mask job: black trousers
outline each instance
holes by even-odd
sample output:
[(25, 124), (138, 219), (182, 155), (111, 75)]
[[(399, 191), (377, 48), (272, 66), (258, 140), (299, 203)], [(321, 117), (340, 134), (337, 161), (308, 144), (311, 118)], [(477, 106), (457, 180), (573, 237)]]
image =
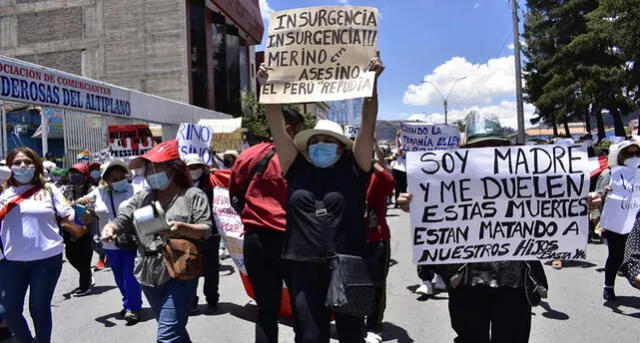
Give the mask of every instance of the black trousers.
[[(329, 322), (331, 314), (324, 304), (329, 284), (330, 273), (328, 263), (287, 261), (287, 276), (289, 281), (291, 298), (296, 336), (295, 343), (328, 343), (330, 339), (330, 329)], [(363, 333), (364, 325), (364, 319), (360, 317), (349, 316), (335, 313), (335, 320), (339, 343), (364, 343)]]
[(252, 285), (256, 302), (258, 306), (257, 319), (255, 329), (255, 343), (278, 343), (278, 317), (280, 309), (283, 283), (285, 276), (285, 268), (281, 257), (284, 233), (266, 228), (255, 228), (244, 235), (244, 260), (249, 279)]
[(628, 235), (619, 234), (611, 231), (606, 231), (606, 237), (608, 248), (608, 256), (605, 265), (605, 286), (614, 287), (617, 273), (623, 262), (626, 243)]
[(217, 235), (213, 235), (203, 242), (200, 245), (203, 258), (204, 278), (204, 283), (203, 292), (208, 304), (215, 305), (219, 302), (219, 277), (220, 263), (218, 251), (221, 237)]
[(92, 243), (92, 238), (90, 234), (86, 234), (78, 239), (73, 240), (70, 238), (65, 239), (65, 254), (68, 261), (79, 273), (79, 288), (84, 291), (90, 287), (92, 282), (92, 277), (91, 262), (93, 254)]
[(495, 288), (484, 286), (476, 286), (472, 287), (464, 286), (449, 291), (449, 308), (451, 324), (458, 337), (454, 339), (454, 343), (528, 343), (531, 325), (531, 307), (527, 301), (524, 288), (501, 287)]
[(386, 308), (386, 283), (389, 269), (390, 255), (390, 242), (388, 239), (383, 241), (370, 243), (368, 249), (369, 247), (370, 254), (377, 262), (382, 271), (383, 279), (382, 287), (376, 290), (374, 301), (376, 305), (373, 313), (366, 318), (366, 327), (368, 331), (375, 332), (382, 332), (382, 324), (384, 317), (384, 312)]
[(407, 173), (402, 171), (397, 170), (393, 169), (392, 174), (396, 182), (395, 193), (395, 198), (396, 204), (397, 206), (397, 201), (400, 194), (402, 193), (406, 193), (407, 191)]

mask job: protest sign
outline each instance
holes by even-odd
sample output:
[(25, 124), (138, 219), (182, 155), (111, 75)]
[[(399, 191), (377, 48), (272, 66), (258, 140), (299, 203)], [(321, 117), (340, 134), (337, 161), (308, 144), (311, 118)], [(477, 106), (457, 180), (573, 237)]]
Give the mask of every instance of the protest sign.
[(357, 137), (360, 131), (360, 126), (358, 125), (345, 125), (343, 131), (344, 131), (344, 135), (349, 138), (353, 138)]
[(419, 264), (439, 264), (515, 260), (566, 260), (571, 259), (584, 260), (588, 233), (587, 198), (589, 187), (589, 173), (587, 152), (578, 145), (570, 146), (531, 146), (461, 149), (450, 151), (411, 152), (407, 154), (408, 185), (413, 197), (411, 205), (412, 237), (414, 261)]
[(189, 154), (196, 154), (200, 156), (206, 165), (211, 165), (212, 157), (209, 149), (213, 135), (212, 130), (206, 126), (188, 123), (182, 123), (179, 128), (176, 138), (178, 141), (179, 151), (181, 158)]
[(143, 124), (136, 124), (132, 125), (122, 125), (108, 126), (109, 140), (109, 149), (113, 158), (132, 158), (143, 154), (147, 152), (152, 148), (154, 143), (153, 136), (148, 126)]
[(229, 150), (242, 151), (244, 146), (242, 123), (242, 118), (234, 118), (232, 119), (204, 119), (199, 121), (198, 124), (209, 127), (213, 135), (210, 146), (212, 152), (221, 152)]
[(366, 71), (371, 59), (376, 57), (379, 18), (377, 9), (369, 7), (331, 6), (306, 8), (275, 12), (271, 13), (266, 50), (265, 63), (270, 69), (269, 78), (260, 90), (260, 103), (300, 103), (342, 100), (372, 96), (375, 76), (374, 72)]
[(230, 202), (229, 193), (227, 189), (220, 187), (214, 187), (213, 210), (213, 214), (216, 226), (236, 266), (242, 274), (247, 275), (246, 269), (244, 264), (243, 249), (244, 240), (243, 236), (244, 228), (240, 217), (231, 206)]
[(460, 140), (460, 133), (458, 127), (449, 125), (436, 125), (421, 123), (402, 122), (401, 125), (401, 134), (400, 138), (403, 154), (394, 165), (393, 168), (401, 171), (406, 171), (406, 153), (414, 151), (426, 151), (454, 149), (458, 147)]
[[(640, 201), (632, 199), (636, 188), (640, 188), (640, 185), (636, 185), (636, 168), (624, 166), (616, 166), (611, 169), (611, 181), (610, 185), (611, 189), (607, 194), (602, 213), (600, 222), (600, 226), (604, 229), (620, 234), (627, 234), (631, 232), (635, 219), (635, 215), (640, 208)], [(633, 220), (627, 220), (628, 214), (632, 214)]]

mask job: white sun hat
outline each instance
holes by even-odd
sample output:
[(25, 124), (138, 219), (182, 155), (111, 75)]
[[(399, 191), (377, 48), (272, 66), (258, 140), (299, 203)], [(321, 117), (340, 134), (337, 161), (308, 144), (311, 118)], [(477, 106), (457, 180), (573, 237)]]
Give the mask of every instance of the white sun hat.
[(196, 165), (205, 165), (204, 160), (197, 154), (189, 154), (185, 156), (184, 156), (183, 160), (187, 166)]
[(298, 133), (294, 139), (294, 143), (297, 149), (304, 154), (307, 154), (309, 140), (316, 135), (325, 135), (333, 137), (342, 143), (347, 150), (351, 150), (353, 145), (353, 141), (344, 136), (342, 127), (339, 124), (332, 121), (323, 119), (318, 121), (313, 129), (305, 130)]

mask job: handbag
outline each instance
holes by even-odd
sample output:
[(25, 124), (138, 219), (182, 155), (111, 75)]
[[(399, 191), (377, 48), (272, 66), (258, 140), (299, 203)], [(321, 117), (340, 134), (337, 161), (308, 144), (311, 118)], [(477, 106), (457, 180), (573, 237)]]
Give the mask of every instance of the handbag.
[(189, 239), (181, 238), (168, 238), (164, 244), (163, 251), (164, 260), (169, 274), (171, 278), (181, 280), (192, 280), (204, 275), (203, 274), (203, 261), (197, 244)]
[(542, 299), (546, 299), (548, 294), (548, 283), (544, 269), (540, 261), (534, 261), (530, 262), (525, 262), (524, 275), (524, 285), (526, 298), (530, 306), (534, 307), (539, 305)]
[(325, 300), (325, 307), (335, 313), (361, 317), (367, 316), (373, 313), (375, 306), (374, 297), (378, 288), (382, 286), (382, 276), (379, 267), (374, 260), (364, 258), (360, 256), (341, 254), (336, 253), (332, 235), (332, 230), (326, 217), (328, 213), (322, 201), (316, 201), (316, 216), (321, 226), (326, 246), (330, 272), (329, 286)]

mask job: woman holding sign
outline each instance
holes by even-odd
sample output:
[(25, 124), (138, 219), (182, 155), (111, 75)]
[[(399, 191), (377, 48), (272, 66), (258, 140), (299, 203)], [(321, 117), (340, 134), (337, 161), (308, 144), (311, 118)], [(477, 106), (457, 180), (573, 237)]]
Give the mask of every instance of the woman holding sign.
[[(337, 253), (359, 256), (365, 256), (367, 240), (364, 224), (366, 193), (371, 173), (375, 126), (378, 108), (377, 97), (377, 79), (385, 67), (378, 57), (370, 61), (369, 70), (375, 72), (376, 80), (372, 97), (364, 101), (360, 133), (354, 142), (345, 137), (339, 124), (326, 120), (320, 120), (314, 129), (300, 132), (292, 139), (287, 133), (280, 105), (265, 105), (267, 118), (283, 173), (288, 183), (289, 202), (287, 206), (287, 228), (284, 241), (283, 256), (290, 281), (289, 289), (295, 320), (296, 343), (329, 343), (329, 328), (330, 312), (325, 305), (331, 274), (329, 261), (331, 246)], [(362, 336), (364, 323), (362, 317), (335, 313), (338, 340), (343, 343), (365, 342)], [(267, 77), (267, 68), (262, 65), (258, 77)]]

